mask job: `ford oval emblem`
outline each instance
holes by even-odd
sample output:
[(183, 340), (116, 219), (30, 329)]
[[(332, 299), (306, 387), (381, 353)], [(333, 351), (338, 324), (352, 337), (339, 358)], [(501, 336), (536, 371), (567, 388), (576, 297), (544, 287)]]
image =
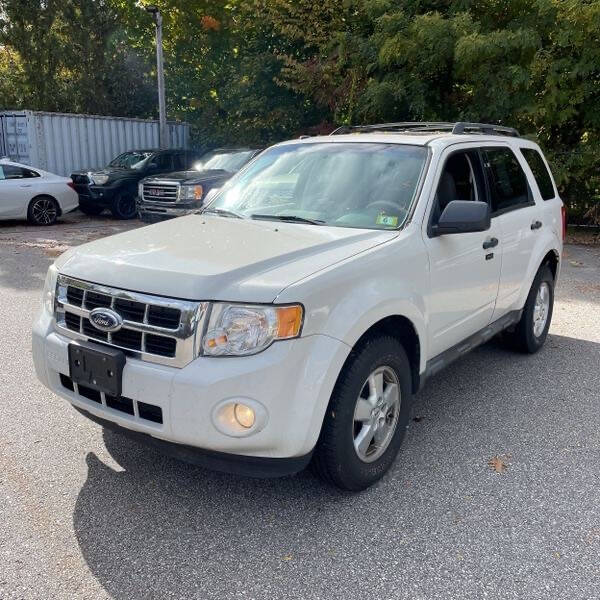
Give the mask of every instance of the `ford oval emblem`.
[(90, 312), (89, 319), (93, 326), (99, 330), (105, 332), (114, 332), (120, 330), (123, 324), (123, 320), (119, 314), (110, 309), (104, 308), (96, 308)]

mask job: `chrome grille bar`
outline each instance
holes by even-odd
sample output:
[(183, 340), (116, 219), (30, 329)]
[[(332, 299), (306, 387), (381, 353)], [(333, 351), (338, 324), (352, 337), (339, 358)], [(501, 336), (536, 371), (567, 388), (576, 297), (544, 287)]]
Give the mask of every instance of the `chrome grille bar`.
[(163, 202), (172, 203), (177, 202), (179, 194), (179, 184), (158, 181), (156, 182), (152, 182), (144, 183), (142, 189), (142, 200), (148, 202)]
[[(208, 304), (204, 302), (178, 300), (119, 289), (71, 278), (60, 274), (57, 283), (55, 310), (56, 329), (62, 334), (73, 339), (88, 340), (110, 345), (121, 349), (144, 361), (181, 368), (187, 365), (198, 355), (199, 345)], [(97, 337), (92, 334), (96, 330), (89, 320), (91, 309), (85, 308), (88, 292), (109, 296), (111, 310), (119, 313), (117, 300), (124, 300), (144, 304), (143, 318), (140, 322), (124, 318), (122, 328), (114, 334), (105, 335), (99, 329)], [(149, 312), (153, 307), (179, 310), (179, 321), (176, 329), (149, 324)], [(170, 340), (169, 347), (174, 344), (174, 357), (163, 354), (148, 352), (146, 340), (148, 335), (164, 337)], [(135, 348), (119, 345), (117, 338), (120, 331), (137, 333), (140, 339), (139, 348)], [(66, 295), (69, 288), (76, 288), (83, 290), (81, 306), (71, 303)], [(67, 326), (66, 317), (67, 312), (80, 320), (78, 331)], [(155, 352), (159, 352), (161, 348), (156, 348), (156, 340), (152, 337)], [(122, 343), (131, 341), (121, 336)]]

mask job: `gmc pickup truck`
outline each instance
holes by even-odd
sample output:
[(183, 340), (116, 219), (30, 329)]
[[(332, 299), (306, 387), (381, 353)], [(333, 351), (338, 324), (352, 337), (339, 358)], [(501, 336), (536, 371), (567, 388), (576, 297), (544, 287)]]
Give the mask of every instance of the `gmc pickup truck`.
[(340, 488), (360, 491), (381, 478), (394, 462), (408, 426), (413, 396), (427, 379), (455, 359), (499, 333), (513, 349), (530, 354), (542, 349), (552, 317), (555, 284), (559, 275), (565, 223), (564, 207), (540, 147), (509, 128), (475, 123), (396, 123), (340, 129), (330, 136), (288, 141), (267, 149), (229, 180), (201, 212), (96, 241), (66, 251), (48, 271), (42, 308), (33, 328), (33, 356), (39, 380), (88, 418), (179, 456), (217, 469), (254, 476), (293, 474), (311, 463), (317, 473)]

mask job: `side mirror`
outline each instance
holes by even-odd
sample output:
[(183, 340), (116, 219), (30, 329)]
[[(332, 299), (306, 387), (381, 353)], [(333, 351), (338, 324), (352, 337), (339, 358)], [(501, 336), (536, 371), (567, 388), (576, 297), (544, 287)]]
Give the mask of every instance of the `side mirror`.
[(435, 236), (450, 234), (473, 232), (480, 232), (488, 230), (491, 226), (490, 207), (486, 202), (474, 201), (455, 200), (448, 203), (441, 215), (437, 224), (432, 227), (432, 231)]
[(152, 171), (158, 169), (158, 167), (157, 163), (153, 162), (151, 162), (147, 165), (147, 169)]

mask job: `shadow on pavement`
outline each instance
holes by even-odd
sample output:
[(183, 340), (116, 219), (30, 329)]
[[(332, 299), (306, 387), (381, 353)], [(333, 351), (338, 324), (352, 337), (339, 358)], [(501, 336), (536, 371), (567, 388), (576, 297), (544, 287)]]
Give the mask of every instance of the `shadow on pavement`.
[[(458, 594), (481, 579), (487, 587), (507, 585), (507, 572), (523, 566), (523, 557), (514, 553), (520, 543), (536, 549), (531, 551), (531, 578), (558, 577), (561, 568), (546, 547), (555, 533), (568, 546), (570, 531), (577, 526), (571, 513), (565, 534), (560, 529), (564, 488), (571, 489), (570, 460), (587, 461), (591, 471), (597, 470), (598, 444), (584, 456), (560, 455), (565, 464), (559, 469), (535, 462), (573, 443), (574, 432), (590, 436), (598, 443), (596, 393), (599, 383), (600, 344), (559, 336), (549, 336), (546, 347), (535, 356), (512, 355), (493, 340), (431, 380), (419, 395), (408, 435), (394, 468), (379, 485), (358, 495), (345, 494), (326, 486), (308, 472), (282, 479), (256, 480), (210, 472), (162, 456), (111, 431), (104, 430), (105, 447), (124, 470), (116, 472), (91, 453), (87, 455), (88, 476), (75, 504), (74, 525), (81, 552), (93, 574), (111, 597), (122, 600), (145, 597), (210, 598), (361, 597), (399, 597), (400, 581), (411, 582), (414, 597), (427, 593), (428, 577), (444, 579)], [(499, 452), (508, 452), (513, 465), (505, 477), (491, 473), (486, 461)], [(503, 535), (509, 537), (501, 570), (495, 562), (479, 560), (498, 551)], [(529, 510), (542, 525), (539, 533), (525, 516)], [(465, 582), (469, 569), (476, 570), (478, 580)], [(575, 484), (584, 490), (581, 478)], [(522, 466), (535, 463), (530, 471)]]

